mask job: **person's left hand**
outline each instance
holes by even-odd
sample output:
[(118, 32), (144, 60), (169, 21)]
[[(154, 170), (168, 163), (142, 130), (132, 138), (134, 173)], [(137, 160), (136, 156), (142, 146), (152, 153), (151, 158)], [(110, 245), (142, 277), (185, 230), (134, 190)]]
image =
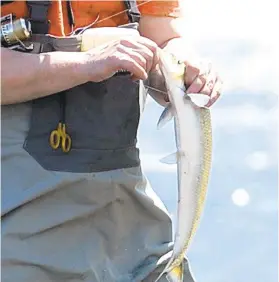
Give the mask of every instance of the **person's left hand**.
[(196, 93), (208, 95), (210, 98), (209, 102), (204, 106), (208, 107), (212, 106), (218, 99), (220, 97), (223, 83), (217, 72), (214, 69), (211, 64), (212, 63), (207, 63), (203, 62), (196, 64), (189, 61), (185, 61), (185, 77), (186, 94), (192, 93)]
[[(217, 101), (221, 94), (222, 88), (223, 83), (220, 77), (214, 69), (210, 63), (200, 62), (201, 63), (196, 63), (197, 60), (190, 60), (184, 61), (185, 65), (185, 74), (184, 78), (185, 80), (186, 94), (195, 94), (195, 93), (208, 95), (210, 97), (209, 102), (204, 106), (210, 107)], [(150, 87), (149, 92), (150, 96), (152, 96), (154, 100), (162, 106), (166, 107), (169, 102), (167, 91), (164, 78), (163, 78), (158, 65), (155, 71), (149, 73), (149, 77), (145, 84)]]

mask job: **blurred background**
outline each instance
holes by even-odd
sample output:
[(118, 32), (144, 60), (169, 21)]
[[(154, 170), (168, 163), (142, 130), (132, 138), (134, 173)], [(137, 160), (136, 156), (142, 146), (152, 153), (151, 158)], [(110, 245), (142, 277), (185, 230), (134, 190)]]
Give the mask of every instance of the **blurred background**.
[[(200, 226), (188, 253), (189, 260), (197, 282), (278, 282), (278, 181), (278, 154), (277, 147), (279, 75), (278, 62), (278, 43), (276, 39), (275, 22), (277, 9), (274, 0), (259, 1), (243, 0), (226, 1), (216, 0), (184, 0), (182, 4), (186, 16), (185, 33), (189, 42), (201, 56), (212, 61), (222, 76), (225, 83), (223, 95), (212, 108), (213, 132), (213, 165), (206, 205)], [(175, 141), (173, 135), (173, 122), (168, 124), (158, 132), (155, 125), (163, 109), (152, 100), (148, 99), (139, 130), (139, 146), (141, 150), (143, 168), (153, 188), (162, 199), (176, 223), (177, 182), (175, 165), (165, 165), (159, 162), (160, 158), (175, 151)]]

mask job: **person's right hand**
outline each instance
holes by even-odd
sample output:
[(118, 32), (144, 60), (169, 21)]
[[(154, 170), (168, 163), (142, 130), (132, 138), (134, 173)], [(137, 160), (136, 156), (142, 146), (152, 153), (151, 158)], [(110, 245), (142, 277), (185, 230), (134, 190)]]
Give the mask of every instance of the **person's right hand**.
[(159, 59), (158, 50), (158, 46), (152, 41), (144, 37), (139, 36), (133, 37), (132, 36), (120, 40), (114, 41), (92, 49), (86, 52), (85, 59), (84, 69), (89, 81), (98, 82), (105, 80), (113, 76), (117, 71), (122, 70), (130, 72), (133, 80), (146, 80), (150, 71), (154, 69), (157, 64)]

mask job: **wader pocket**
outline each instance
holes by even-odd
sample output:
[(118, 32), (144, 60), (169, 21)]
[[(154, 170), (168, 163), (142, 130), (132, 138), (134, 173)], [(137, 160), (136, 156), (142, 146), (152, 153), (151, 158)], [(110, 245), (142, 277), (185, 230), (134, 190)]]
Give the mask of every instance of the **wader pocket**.
[[(136, 145), (136, 138), (140, 112), (139, 105), (139, 87), (129, 77), (118, 75), (100, 83), (87, 83), (73, 88), (67, 91), (39, 99), (33, 101), (29, 132), (24, 145), (25, 150), (43, 167), (48, 170), (58, 171), (79, 172), (90, 172), (107, 170), (130, 167), (139, 165), (139, 154)], [(66, 127), (66, 133), (70, 136), (72, 144), (71, 150), (65, 154), (60, 148), (55, 150), (50, 145), (50, 135), (52, 131), (56, 129), (61, 118), (61, 103), (64, 103), (64, 116)], [(64, 99), (61, 99), (61, 95), (64, 95)]]

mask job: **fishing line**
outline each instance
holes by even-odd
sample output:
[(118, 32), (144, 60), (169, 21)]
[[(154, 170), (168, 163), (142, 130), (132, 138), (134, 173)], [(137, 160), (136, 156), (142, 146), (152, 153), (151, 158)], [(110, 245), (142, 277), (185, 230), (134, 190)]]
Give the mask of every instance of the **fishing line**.
[[(156, 88), (146, 85), (144, 85), (145, 88), (149, 88), (147, 89), (153, 90), (160, 93), (168, 95), (168, 93), (166, 91), (160, 90)], [(179, 88), (181, 90), (185, 92), (185, 90), (177, 86), (177, 88)], [(139, 85), (139, 82), (137, 81), (135, 81), (133, 82)]]
[[(124, 10), (114, 14), (103, 19), (101, 19), (98, 21), (93, 24), (97, 24), (106, 20), (110, 19), (114, 17), (122, 14), (127, 12), (129, 9), (129, 8), (125, 9)], [(138, 4), (137, 3), (137, 7), (139, 7), (152, 1), (154, 0), (148, 0), (142, 3)]]
[[(150, 86), (144, 85), (144, 87), (150, 89), (150, 90), (154, 90), (154, 91), (167, 95), (169, 94), (165, 91), (160, 90), (156, 88)], [(139, 82), (138, 81), (134, 81), (135, 84), (139, 85)]]

